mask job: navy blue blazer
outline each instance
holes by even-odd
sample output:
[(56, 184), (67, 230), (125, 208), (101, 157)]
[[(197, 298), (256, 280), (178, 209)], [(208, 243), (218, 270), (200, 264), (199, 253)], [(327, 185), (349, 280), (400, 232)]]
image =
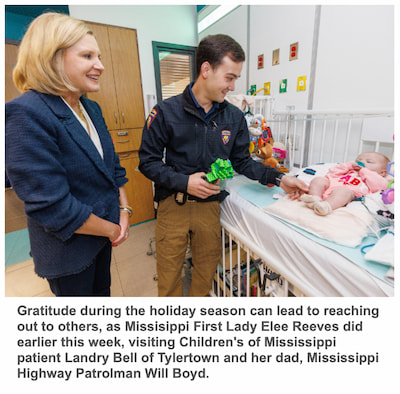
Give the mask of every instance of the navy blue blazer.
[(104, 154), (102, 158), (81, 124), (60, 97), (41, 93), (31, 90), (6, 104), (6, 169), (15, 192), (24, 203), (27, 216), (32, 256), (35, 264), (35, 271), (40, 277), (53, 278), (78, 273), (85, 269), (107, 242), (109, 238), (75, 234), (75, 231), (83, 225), (91, 213), (115, 223), (119, 223), (119, 188), (127, 182), (125, 169), (121, 167), (99, 105), (84, 97), (80, 99), (98, 131)]

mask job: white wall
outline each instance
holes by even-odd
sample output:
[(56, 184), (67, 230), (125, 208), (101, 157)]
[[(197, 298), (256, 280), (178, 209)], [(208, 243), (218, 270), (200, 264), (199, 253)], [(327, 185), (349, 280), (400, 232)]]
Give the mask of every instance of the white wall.
[(364, 5), (362, 6), (322, 6), (321, 13), (321, 21), (314, 102), (317, 109), (338, 108), (365, 109), (394, 109), (394, 6)]
[[(386, 5), (322, 5), (321, 12), (313, 109), (394, 109), (394, 7)], [(199, 40), (209, 34), (224, 33), (230, 35), (240, 43), (245, 51), (247, 59), (243, 68), (241, 78), (237, 81), (235, 93), (245, 93), (254, 83), (259, 90), (265, 82), (271, 82), (272, 95), (276, 100), (276, 109), (285, 109), (287, 105), (294, 105), (299, 111), (308, 107), (315, 11), (316, 5), (242, 5), (200, 34)], [(143, 94), (155, 94), (155, 82), (151, 40), (184, 45), (197, 46), (197, 14), (195, 5), (176, 6), (172, 5), (162, 6), (153, 5), (147, 6), (126, 5), (104, 6), (90, 6), (70, 5), (71, 16), (86, 20), (137, 29), (143, 88)], [(298, 59), (289, 62), (289, 45), (299, 41)], [(307, 76), (306, 91), (297, 91), (297, 76)], [(272, 50), (280, 48), (280, 64), (272, 67)], [(282, 78), (288, 80), (287, 93), (279, 93), (279, 82)], [(257, 70), (257, 56), (264, 53), (264, 69)]]
[(69, 5), (70, 15), (76, 18), (89, 21), (118, 26), (133, 28), (137, 30), (139, 52), (143, 91), (146, 101), (146, 95), (151, 94), (156, 95), (154, 67), (152, 45), (152, 41), (156, 41), (182, 45), (197, 46), (197, 14), (195, 5), (185, 5), (181, 6), (167, 5), (151, 5), (147, 6), (131, 5)]
[[(385, 5), (357, 5), (353, 6), (339, 5), (322, 5), (321, 12), (314, 90), (313, 109), (394, 109), (394, 7)], [(241, 81), (237, 85), (235, 93), (246, 93), (250, 86), (256, 84), (257, 89), (262, 88), (265, 82), (271, 82), (271, 95), (276, 99), (276, 109), (284, 109), (289, 105), (294, 105), (297, 110), (308, 109), (315, 13), (316, 5), (248, 5), (240, 7), (201, 33), (200, 39), (207, 34), (224, 33), (232, 36), (245, 48), (247, 59), (244, 70), (248, 67), (249, 76), (247, 82), (243, 70)], [(298, 60), (289, 61), (289, 45), (299, 41)], [(297, 91), (297, 77), (306, 75), (306, 91)], [(280, 48), (280, 64), (272, 67), (272, 50)], [(287, 93), (279, 93), (279, 82), (282, 78), (288, 80)], [(257, 70), (257, 59), (259, 54), (264, 54), (264, 69)], [(247, 34), (247, 9), (250, 13), (249, 38)]]
[[(258, 89), (263, 88), (265, 82), (271, 82), (271, 96), (276, 97), (276, 109), (285, 109), (287, 105), (294, 105), (296, 109), (307, 109), (308, 95), (307, 85), (309, 87), (314, 23), (315, 6), (251, 6), (250, 19), (251, 26), (249, 60), (250, 69), (249, 76), (249, 85), (256, 85)], [(290, 44), (298, 42), (298, 59), (289, 61)], [(297, 80), (298, 76), (306, 76), (306, 91), (297, 91)], [(279, 65), (272, 65), (273, 50), (280, 48), (280, 60)], [(287, 93), (279, 93), (279, 81), (287, 78)], [(257, 59), (260, 54), (264, 54), (264, 69), (258, 69)], [(262, 91), (257, 95), (263, 95)]]
[[(216, 34), (228, 34), (233, 38), (241, 45), (247, 56), (248, 51), (247, 44), (247, 12), (248, 6), (241, 6), (234, 10), (219, 21), (203, 31), (199, 35), (199, 41), (206, 36)], [(246, 59), (242, 70), (241, 77), (236, 81), (235, 90), (232, 94), (240, 94), (245, 93), (249, 89), (246, 76), (247, 72), (247, 65), (248, 59)]]

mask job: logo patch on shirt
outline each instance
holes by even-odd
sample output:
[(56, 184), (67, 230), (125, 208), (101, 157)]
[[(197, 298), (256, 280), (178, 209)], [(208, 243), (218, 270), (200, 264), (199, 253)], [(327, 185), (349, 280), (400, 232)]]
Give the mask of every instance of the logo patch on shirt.
[(149, 130), (151, 124), (154, 120), (156, 117), (158, 113), (156, 109), (154, 108), (153, 108), (149, 115), (147, 119), (147, 130)]
[(222, 130), (221, 133), (222, 142), (223, 142), (225, 146), (230, 140), (231, 136), (231, 131), (227, 130)]

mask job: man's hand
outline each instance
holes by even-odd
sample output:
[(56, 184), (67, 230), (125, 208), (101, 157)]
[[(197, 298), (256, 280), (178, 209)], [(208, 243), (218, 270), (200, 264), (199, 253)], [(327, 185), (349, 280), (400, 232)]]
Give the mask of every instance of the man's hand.
[(296, 199), (300, 199), (301, 195), (305, 193), (308, 193), (309, 189), (308, 185), (307, 185), (302, 181), (295, 177), (291, 176), (286, 176), (286, 175), (281, 178), (281, 180), (280, 187), (286, 192), (289, 194), (289, 198), (294, 200)]
[(198, 198), (205, 199), (212, 195), (216, 195), (220, 192), (220, 188), (218, 185), (209, 183), (205, 178), (206, 174), (203, 172), (198, 172), (200, 173), (195, 173), (189, 176), (189, 179), (187, 189), (187, 193)]

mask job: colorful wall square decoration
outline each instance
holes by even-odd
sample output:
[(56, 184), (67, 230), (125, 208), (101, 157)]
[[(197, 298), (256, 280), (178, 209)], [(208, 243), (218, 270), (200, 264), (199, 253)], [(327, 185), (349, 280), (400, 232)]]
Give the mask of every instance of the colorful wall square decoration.
[(298, 57), (298, 46), (299, 46), (298, 42), (291, 44), (290, 47), (289, 57), (289, 61), (296, 60)]
[(282, 93), (286, 93), (287, 91), (287, 79), (282, 79), (281, 81), (280, 79), (279, 88), (279, 92)]
[(306, 76), (299, 76), (297, 82), (297, 91), (302, 91), (306, 90)]

